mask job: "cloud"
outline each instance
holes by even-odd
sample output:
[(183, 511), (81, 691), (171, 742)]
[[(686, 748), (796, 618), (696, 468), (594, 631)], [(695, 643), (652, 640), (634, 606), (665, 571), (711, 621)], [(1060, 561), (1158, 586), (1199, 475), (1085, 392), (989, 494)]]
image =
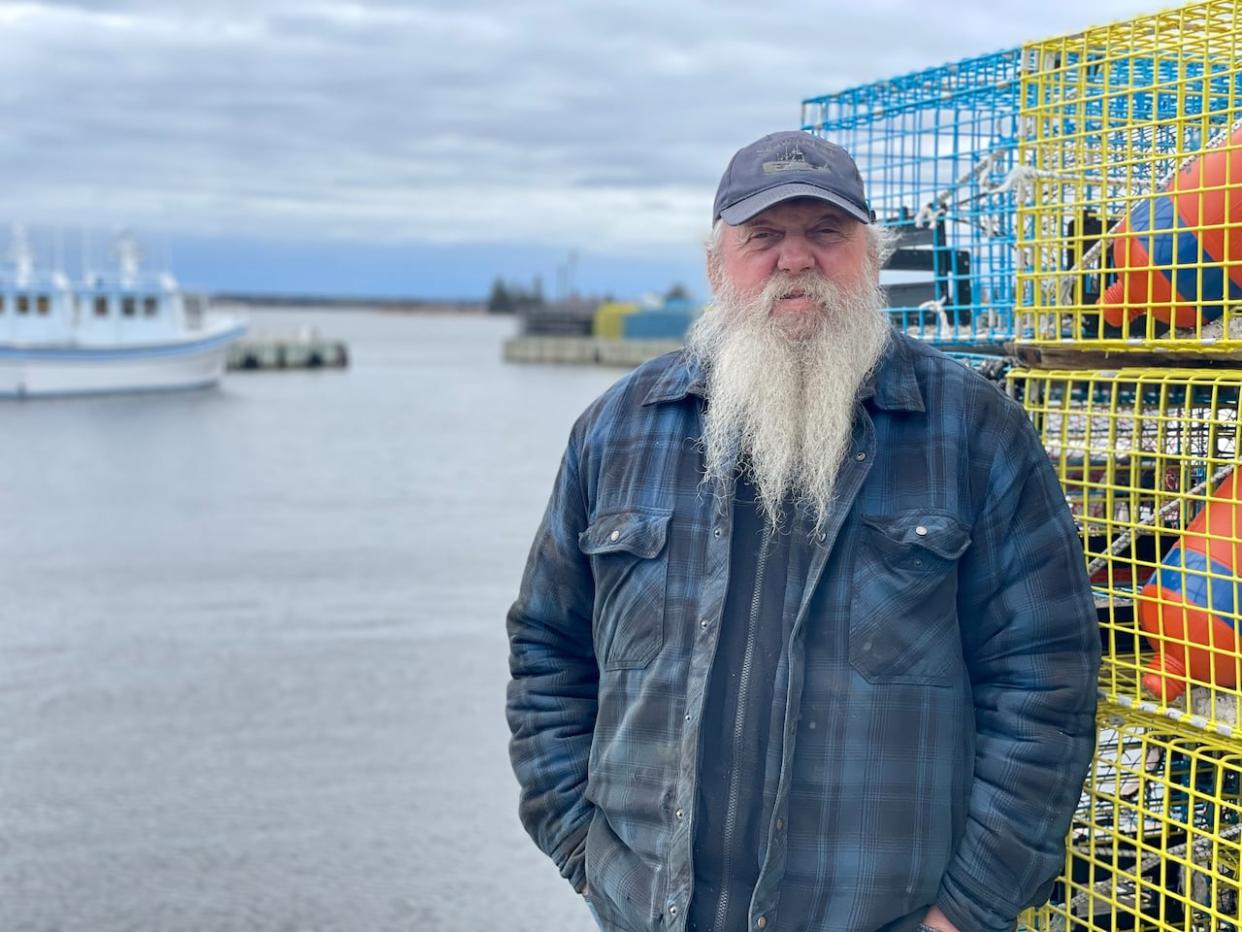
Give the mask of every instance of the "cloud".
[[(0, 8), (6, 51), (0, 58), (0, 169), (6, 206), (15, 218), (46, 224), (117, 224), (202, 234), (240, 230), (260, 236), (436, 243), (481, 241), (584, 246), (624, 254), (693, 247), (706, 230), (713, 188), (732, 150), (767, 131), (797, 126), (802, 98), (1089, 24), (1080, 5), (1061, 0), (1004, 12), (981, 0), (951, 5), (882, 0), (851, 8), (790, 2), (752, 4), (639, 2), (607, 3), (468, 1), (452, 3), (80, 2), (10, 3)], [(1095, 3), (1090, 19), (1135, 15), (1145, 8), (1132, 0)]]

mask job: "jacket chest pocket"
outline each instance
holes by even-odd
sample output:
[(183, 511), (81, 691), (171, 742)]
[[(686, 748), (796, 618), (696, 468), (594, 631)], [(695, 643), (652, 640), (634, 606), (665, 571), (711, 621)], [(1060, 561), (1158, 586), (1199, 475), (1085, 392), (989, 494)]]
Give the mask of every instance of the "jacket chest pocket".
[(579, 537), (579, 550), (590, 557), (595, 583), (593, 633), (596, 655), (605, 670), (640, 669), (648, 665), (663, 645), (665, 605), (668, 569), (666, 546), (671, 510), (644, 508), (599, 514)]
[(922, 512), (888, 516), (863, 516), (859, 554), (854, 572), (849, 641), (850, 662), (856, 670), (871, 682), (901, 682), (947, 685), (962, 662), (956, 605), (958, 559), (971, 543), (967, 528), (950, 515)]

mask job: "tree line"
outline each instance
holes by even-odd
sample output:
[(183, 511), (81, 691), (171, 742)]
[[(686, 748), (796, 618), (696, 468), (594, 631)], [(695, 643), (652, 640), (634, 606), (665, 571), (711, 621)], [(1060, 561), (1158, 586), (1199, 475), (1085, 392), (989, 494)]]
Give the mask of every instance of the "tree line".
[(499, 275), (494, 282), (487, 303), (487, 310), (492, 313), (517, 313), (528, 309), (542, 307), (546, 304), (541, 280), (537, 275), (529, 288), (520, 284), (506, 281)]

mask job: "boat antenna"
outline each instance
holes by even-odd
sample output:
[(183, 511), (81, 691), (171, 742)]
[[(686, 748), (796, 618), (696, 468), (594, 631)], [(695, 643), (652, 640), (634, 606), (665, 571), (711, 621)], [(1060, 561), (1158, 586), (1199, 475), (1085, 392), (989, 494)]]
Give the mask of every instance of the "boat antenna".
[(120, 281), (122, 287), (133, 287), (137, 285), (141, 255), (137, 242), (132, 232), (127, 228), (121, 230), (117, 237), (115, 248), (119, 265)]
[(26, 228), (23, 224), (19, 223), (12, 224), (9, 252), (9, 259), (13, 263), (16, 283), (19, 287), (28, 286), (32, 281), (34, 269), (34, 254)]

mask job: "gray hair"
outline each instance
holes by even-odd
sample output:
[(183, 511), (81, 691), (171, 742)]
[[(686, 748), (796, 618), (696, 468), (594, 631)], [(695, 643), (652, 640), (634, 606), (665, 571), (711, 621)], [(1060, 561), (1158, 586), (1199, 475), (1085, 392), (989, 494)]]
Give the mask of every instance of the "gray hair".
[[(877, 272), (884, 266), (897, 247), (900, 237), (896, 229), (873, 223), (863, 225), (869, 240), (868, 254)], [(722, 247), (726, 223), (719, 217), (713, 225), (711, 233), (705, 245), (709, 261), (717, 258)]]

